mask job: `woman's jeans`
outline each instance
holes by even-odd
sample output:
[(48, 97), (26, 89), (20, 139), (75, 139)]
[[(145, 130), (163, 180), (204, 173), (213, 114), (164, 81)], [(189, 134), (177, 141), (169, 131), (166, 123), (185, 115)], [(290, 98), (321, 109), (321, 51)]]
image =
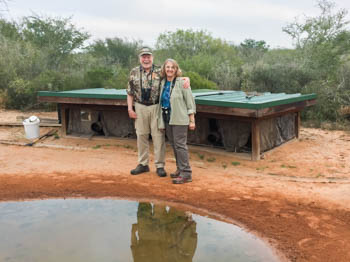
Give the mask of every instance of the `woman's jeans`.
[(165, 123), (167, 137), (173, 149), (176, 162), (177, 170), (180, 171), (181, 176), (186, 177), (191, 177), (192, 172), (191, 168), (189, 164), (189, 157), (187, 143), (187, 139), (188, 125), (170, 125), (167, 123)]

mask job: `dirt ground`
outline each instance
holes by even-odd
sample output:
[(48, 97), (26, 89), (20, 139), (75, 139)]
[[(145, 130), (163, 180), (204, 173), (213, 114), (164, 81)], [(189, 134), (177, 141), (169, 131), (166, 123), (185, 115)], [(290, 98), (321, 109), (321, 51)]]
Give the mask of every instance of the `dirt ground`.
[[(0, 110), (0, 201), (36, 199), (81, 197), (88, 198), (117, 197), (132, 199), (141, 199), (156, 200), (184, 207), (200, 214), (206, 213), (238, 225), (266, 240), (279, 254), (282, 261), (327, 261), (346, 262), (350, 261), (350, 134), (339, 131), (326, 131), (318, 129), (302, 128), (300, 139), (291, 141), (265, 154), (262, 160), (253, 163), (245, 157), (215, 149), (190, 146), (190, 160), (193, 170), (193, 182), (183, 185), (172, 185), (170, 177), (160, 178), (156, 175), (152, 158), (150, 164), (151, 172), (137, 176), (130, 176), (129, 171), (136, 166), (137, 156), (136, 141), (132, 139), (79, 138), (67, 137), (50, 137), (32, 147), (22, 145), (28, 142), (24, 137), (24, 127), (1, 126), (2, 122), (15, 122), (18, 115), (30, 116), (32, 114), (42, 117), (55, 118), (56, 113), (37, 113), (9, 111)], [(169, 146), (167, 146), (166, 170), (170, 172), (175, 170), (175, 162)], [(40, 127), (41, 135), (48, 131), (53, 127)]]

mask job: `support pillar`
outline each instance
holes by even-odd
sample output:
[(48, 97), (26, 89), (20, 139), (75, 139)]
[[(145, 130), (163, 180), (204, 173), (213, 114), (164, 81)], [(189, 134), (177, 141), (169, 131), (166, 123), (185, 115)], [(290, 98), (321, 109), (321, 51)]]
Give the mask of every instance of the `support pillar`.
[(60, 104), (61, 118), (61, 125), (62, 135), (64, 136), (68, 135), (67, 134), (68, 119), (67, 112), (68, 110), (66, 108), (64, 104)]
[(300, 111), (298, 111), (295, 116), (295, 135), (296, 139), (299, 139), (300, 132), (301, 120), (300, 115)]
[(251, 159), (254, 161), (260, 160), (260, 121), (256, 119), (252, 121), (252, 152)]

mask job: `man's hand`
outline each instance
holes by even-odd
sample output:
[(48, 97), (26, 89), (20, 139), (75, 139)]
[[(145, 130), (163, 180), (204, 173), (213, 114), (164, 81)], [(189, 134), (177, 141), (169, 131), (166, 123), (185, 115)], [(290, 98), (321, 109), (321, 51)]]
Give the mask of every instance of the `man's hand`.
[(135, 119), (137, 118), (137, 114), (131, 109), (129, 109), (128, 112), (130, 118)]
[(186, 89), (190, 87), (190, 79), (188, 77), (184, 77), (182, 78), (184, 82), (183, 88), (184, 88)]
[(127, 97), (128, 113), (130, 118), (135, 119), (137, 118), (137, 115), (133, 109), (133, 102), (134, 98), (133, 95), (128, 94)]

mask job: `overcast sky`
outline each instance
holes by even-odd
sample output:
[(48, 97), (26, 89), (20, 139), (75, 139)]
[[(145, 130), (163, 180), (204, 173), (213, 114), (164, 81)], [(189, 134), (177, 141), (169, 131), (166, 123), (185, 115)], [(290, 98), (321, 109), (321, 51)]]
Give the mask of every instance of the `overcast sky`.
[[(139, 40), (143, 40), (145, 44), (153, 46), (160, 33), (182, 29), (205, 30), (215, 36), (239, 45), (245, 39), (264, 40), (271, 47), (293, 47), (290, 37), (282, 31), (282, 27), (293, 21), (295, 17), (314, 16), (319, 15), (319, 10), (316, 6), (317, 2), (313, 0), (242, 0), (238, 1), (232, 0), (179, 0), (175, 1), (161, 0), (146, 1), (142, 0), (39, 0), (9, 0), (8, 7), (9, 11), (5, 13), (5, 17), (16, 20), (21, 17), (30, 15), (34, 13), (45, 16), (62, 17), (72, 17), (72, 21), (77, 27), (90, 33), (92, 39), (104, 39), (108, 37), (118, 37)], [(350, 0), (335, 0), (337, 8), (350, 9)], [(346, 19), (350, 20), (349, 14)]]

